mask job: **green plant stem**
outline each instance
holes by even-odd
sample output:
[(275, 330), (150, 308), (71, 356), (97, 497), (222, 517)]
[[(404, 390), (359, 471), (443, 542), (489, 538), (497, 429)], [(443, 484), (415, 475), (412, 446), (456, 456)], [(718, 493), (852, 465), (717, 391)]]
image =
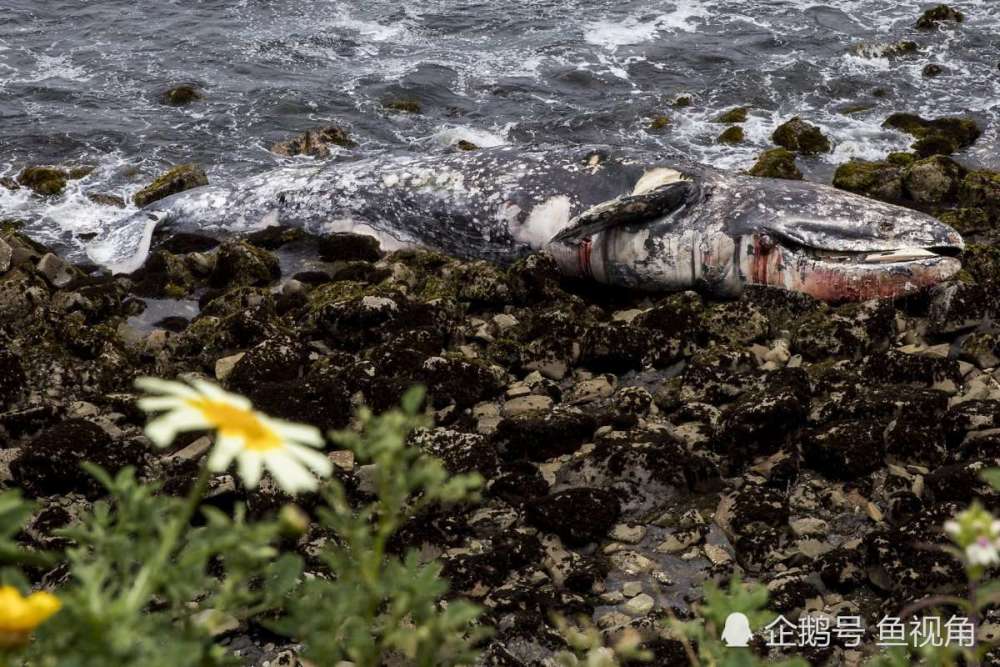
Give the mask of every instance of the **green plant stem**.
[(203, 463), (200, 470), (199, 476), (190, 489), (181, 513), (171, 525), (165, 534), (155, 555), (143, 566), (126, 598), (126, 606), (134, 612), (138, 612), (147, 604), (151, 591), (151, 579), (154, 573), (159, 572), (172, 556), (177, 543), (187, 526), (201, 501), (207, 487), (210, 475), (207, 465)]

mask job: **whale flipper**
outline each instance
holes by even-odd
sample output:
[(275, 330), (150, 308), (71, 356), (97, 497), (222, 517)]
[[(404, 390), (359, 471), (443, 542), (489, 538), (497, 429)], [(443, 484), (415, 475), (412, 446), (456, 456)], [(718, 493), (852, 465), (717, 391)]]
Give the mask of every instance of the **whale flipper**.
[(554, 236), (552, 242), (564, 242), (573, 238), (584, 238), (613, 227), (637, 223), (665, 216), (681, 207), (696, 186), (690, 181), (681, 180), (638, 194), (620, 196), (592, 207), (571, 220), (569, 226)]

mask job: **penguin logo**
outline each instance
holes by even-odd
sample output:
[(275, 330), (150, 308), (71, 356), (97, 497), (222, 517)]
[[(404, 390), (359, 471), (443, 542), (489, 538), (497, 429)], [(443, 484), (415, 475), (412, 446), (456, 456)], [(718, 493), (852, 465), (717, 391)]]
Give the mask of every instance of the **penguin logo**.
[(749, 626), (749, 619), (745, 614), (738, 612), (732, 612), (726, 619), (725, 626), (721, 638), (727, 647), (747, 647), (749, 641), (753, 635)]

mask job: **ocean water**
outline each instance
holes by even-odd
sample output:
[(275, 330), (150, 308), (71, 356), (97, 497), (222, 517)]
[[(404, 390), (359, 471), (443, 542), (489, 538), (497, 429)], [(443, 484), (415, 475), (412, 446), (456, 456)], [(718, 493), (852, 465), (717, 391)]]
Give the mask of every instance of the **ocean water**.
[[(87, 193), (131, 194), (171, 163), (202, 162), (213, 182), (224, 182), (305, 158), (283, 158), (268, 152), (270, 144), (312, 127), (333, 123), (345, 127), (359, 144), (352, 154), (375, 150), (426, 151), (465, 139), (482, 146), (547, 141), (655, 146), (724, 168), (748, 168), (780, 122), (796, 114), (822, 127), (836, 145), (832, 154), (799, 161), (808, 178), (828, 181), (836, 165), (853, 157), (874, 159), (909, 146), (909, 137), (880, 127), (888, 113), (907, 110), (930, 116), (958, 114), (975, 117), (986, 131), (976, 145), (956, 157), (967, 164), (1000, 168), (1000, 1), (961, 0), (951, 3), (967, 16), (959, 27), (919, 32), (913, 26), (925, 4), (891, 0), (843, 0), (834, 4), (800, 0), (531, 0), (522, 2), (427, 0), (404, 3), (375, 0), (0, 0), (0, 175), (14, 175), (26, 164), (94, 165), (97, 169), (53, 200), (0, 188), (0, 216), (26, 219), (30, 234), (74, 255), (88, 235), (129, 212), (89, 202)], [(711, 122), (720, 112), (737, 105), (752, 106), (743, 145), (725, 146), (715, 141), (725, 126)], [(180, 109), (159, 104), (160, 92), (182, 82), (202, 88), (205, 99)], [(897, 58), (881, 57), (879, 45), (911, 39), (920, 45), (918, 54)], [(386, 111), (382, 102), (394, 99), (418, 99), (420, 115)], [(921, 75), (926, 63), (941, 64), (947, 73), (931, 80)], [(651, 130), (649, 120), (662, 113), (671, 119), (665, 130)], [(674, 110), (670, 103), (682, 94), (692, 97), (692, 107)]]

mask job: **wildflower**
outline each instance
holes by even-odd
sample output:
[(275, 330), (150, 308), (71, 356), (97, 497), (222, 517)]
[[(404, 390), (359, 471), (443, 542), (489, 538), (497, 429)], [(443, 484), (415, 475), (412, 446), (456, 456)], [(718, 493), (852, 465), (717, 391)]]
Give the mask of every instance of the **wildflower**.
[(148, 412), (164, 413), (148, 422), (145, 433), (157, 446), (164, 447), (172, 443), (178, 433), (199, 430), (215, 430), (216, 442), (208, 460), (209, 469), (216, 472), (224, 471), (236, 459), (240, 477), (249, 488), (256, 488), (265, 467), (281, 488), (290, 494), (316, 489), (318, 477), (326, 477), (332, 473), (332, 464), (324, 454), (315, 450), (323, 445), (321, 434), (315, 427), (274, 419), (254, 410), (249, 400), (242, 396), (228, 392), (207, 381), (192, 380), (190, 385), (153, 378), (142, 378), (136, 381), (136, 386), (156, 395), (140, 399), (139, 407)]
[(59, 610), (61, 606), (60, 600), (53, 594), (46, 592), (37, 592), (25, 597), (13, 586), (1, 586), (0, 591), (0, 649), (17, 647), (26, 644), (31, 634), (36, 628)]
[(991, 540), (986, 536), (982, 536), (965, 548), (966, 557), (970, 565), (988, 566), (1000, 563), (1000, 552), (998, 552), (997, 541)]

